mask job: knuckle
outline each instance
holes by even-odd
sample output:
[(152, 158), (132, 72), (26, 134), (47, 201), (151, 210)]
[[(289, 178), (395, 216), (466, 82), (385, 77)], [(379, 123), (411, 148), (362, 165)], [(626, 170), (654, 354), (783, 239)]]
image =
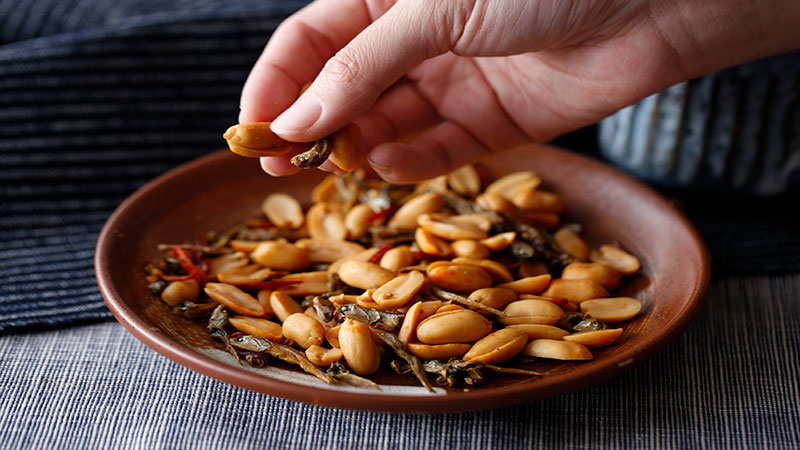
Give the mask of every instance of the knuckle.
[(362, 70), (363, 64), (358, 57), (346, 49), (339, 52), (326, 63), (324, 72), (327, 80), (333, 84), (341, 84), (356, 83), (363, 80), (363, 75)]

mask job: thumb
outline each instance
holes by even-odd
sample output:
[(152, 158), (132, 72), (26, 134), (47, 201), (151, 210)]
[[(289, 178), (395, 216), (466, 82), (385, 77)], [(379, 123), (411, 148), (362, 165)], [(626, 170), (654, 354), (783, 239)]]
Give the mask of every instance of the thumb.
[[(368, 110), (383, 91), (389, 87), (411, 69), (426, 59), (449, 51), (458, 34), (453, 25), (453, 8), (444, 8), (426, 0), (401, 0), (359, 34), (329, 60), (311, 85), (297, 101), (272, 122), (272, 130), (283, 138), (292, 141), (309, 141), (321, 138), (343, 127)], [(463, 17), (467, 15), (454, 13)]]

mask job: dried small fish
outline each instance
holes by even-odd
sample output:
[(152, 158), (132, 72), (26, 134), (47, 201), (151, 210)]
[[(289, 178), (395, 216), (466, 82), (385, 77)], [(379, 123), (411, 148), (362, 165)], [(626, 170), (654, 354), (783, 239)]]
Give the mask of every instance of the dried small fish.
[(360, 306), (356, 304), (347, 304), (337, 308), (338, 313), (349, 319), (365, 323), (374, 328), (386, 331), (393, 331), (399, 327), (402, 321), (404, 314), (386, 312)]
[(574, 311), (576, 312), (566, 312), (556, 324), (556, 326), (565, 330), (577, 332), (605, 330), (608, 326), (601, 320), (593, 318), (587, 313)]
[(311, 301), (311, 305), (319, 318), (326, 323), (334, 321), (334, 316), (336, 312), (335, 306), (326, 298), (323, 298), (319, 296), (315, 296)]
[(344, 365), (339, 362), (334, 362), (327, 371), (328, 374), (338, 380), (355, 386), (367, 387), (374, 388), (381, 391), (381, 389), (379, 385), (370, 380), (354, 374), (349, 371)]
[(295, 349), (285, 345), (275, 343), (263, 338), (251, 335), (245, 335), (230, 340), (230, 345), (236, 348), (256, 352), (265, 352), (273, 356), (291, 364), (295, 364), (299, 366), (308, 373), (313, 375), (329, 384), (335, 384), (336, 380), (311, 362), (304, 354)]
[(473, 310), (487, 312), (502, 317), (507, 317), (506, 313), (495, 308), (483, 304), (452, 292), (447, 291), (433, 285), (428, 285), (428, 292), (429, 294), (444, 300), (459, 304)]
[(208, 303), (181, 302), (173, 308), (173, 312), (184, 316), (190, 319), (196, 319), (205, 317), (211, 314), (218, 304), (212, 302)]
[(434, 391), (427, 378), (422, 367), (420, 360), (415, 356), (406, 351), (404, 345), (395, 335), (377, 330), (373, 330), (373, 334), (390, 347), (391, 347), (393, 351), (407, 362), (413, 373), (425, 388), (430, 392), (434, 392)]
[(171, 250), (176, 248), (180, 248), (186, 250), (193, 251), (210, 254), (224, 254), (233, 253), (235, 250), (228, 248), (217, 248), (206, 246), (199, 245), (179, 244), (181, 245), (173, 244), (158, 244), (157, 247), (159, 251), (164, 251)]
[(328, 158), (332, 149), (332, 148), (327, 137), (316, 141), (312, 147), (308, 150), (295, 156), (291, 159), (291, 163), (297, 167), (304, 169), (308, 169), (318, 167), (324, 163)]
[(224, 329), (228, 322), (228, 312), (224, 305), (218, 305), (211, 314), (207, 327), (211, 336), (224, 344), (227, 351), (232, 354), (238, 363), (242, 364), (238, 353), (231, 347), (229, 338), (227, 333)]
[(501, 367), (481, 362), (453, 359), (443, 362), (434, 360), (426, 361), (423, 365), (424, 371), (438, 375), (437, 384), (450, 387), (454, 386), (457, 380), (457, 376), (461, 376), (468, 385), (475, 385), (480, 384), (483, 380), (482, 369), (497, 372), (510, 373), (539, 376), (543, 374), (531, 370)]
[(267, 365), (267, 361), (263, 354), (259, 352), (253, 352), (249, 351), (245, 353), (245, 359), (252, 367), (261, 368), (265, 367)]

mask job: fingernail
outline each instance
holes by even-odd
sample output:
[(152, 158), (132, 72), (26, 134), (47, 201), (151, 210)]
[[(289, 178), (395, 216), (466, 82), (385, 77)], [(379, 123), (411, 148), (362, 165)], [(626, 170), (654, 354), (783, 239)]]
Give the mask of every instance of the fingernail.
[(369, 165), (377, 171), (383, 173), (388, 173), (391, 169), (391, 157), (392, 159), (391, 151), (378, 147), (369, 153), (367, 157)]
[(307, 94), (300, 97), (294, 104), (275, 119), (270, 126), (273, 131), (278, 134), (296, 134), (301, 133), (307, 130), (320, 118), (322, 107), (317, 97), (311, 94)]

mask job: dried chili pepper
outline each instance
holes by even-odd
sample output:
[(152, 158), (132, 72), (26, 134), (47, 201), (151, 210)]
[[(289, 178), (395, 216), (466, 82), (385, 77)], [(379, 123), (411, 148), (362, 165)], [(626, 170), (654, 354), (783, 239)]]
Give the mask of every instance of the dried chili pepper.
[(380, 246), (376, 252), (369, 258), (368, 262), (376, 264), (381, 260), (381, 258), (394, 246), (390, 244), (385, 244)]

